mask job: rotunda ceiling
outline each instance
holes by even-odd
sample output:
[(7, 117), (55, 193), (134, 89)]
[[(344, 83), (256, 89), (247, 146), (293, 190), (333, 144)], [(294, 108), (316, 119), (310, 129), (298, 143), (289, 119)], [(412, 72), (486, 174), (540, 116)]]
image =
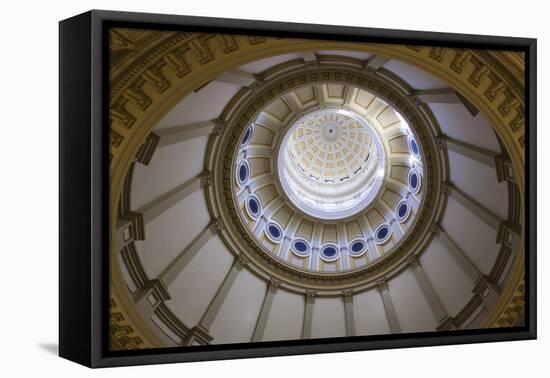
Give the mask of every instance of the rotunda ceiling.
[[(111, 255), (115, 300), (144, 321), (142, 327), (157, 345), (195, 345), (347, 335), (348, 315), (351, 310), (357, 335), (477, 328), (493, 307), (517, 256), (521, 226), (519, 180), (501, 175), (510, 160), (488, 121), (448, 83), (404, 62), (388, 48), (388, 57), (362, 49), (336, 50), (318, 46), (286, 53), (255, 54), (262, 46), (253, 44), (246, 64), (197, 79), (195, 87), (166, 113), (174, 91), (154, 94), (152, 109), (165, 115), (162, 120), (129, 111), (151, 128), (134, 126), (140, 146), (137, 156), (123, 155), (133, 162), (120, 195), (120, 212), (113, 235), (117, 253)], [(167, 72), (172, 66), (154, 66), (153, 72)], [(127, 112), (114, 112), (114, 118), (126, 120)], [(190, 48), (184, 59), (199, 59)], [(304, 321), (308, 310), (313, 322), (307, 328)], [(127, 97), (133, 100), (142, 92), (132, 90)], [(125, 136), (128, 124), (115, 128)], [(181, 76), (181, 89), (192, 81)], [(167, 60), (177, 64), (180, 51)], [(395, 309), (395, 317), (387, 312), (389, 305)], [(140, 81), (146, 92), (154, 89)], [(445, 60), (456, 53), (448, 50)]]
[(408, 121), (402, 116), (397, 108), (375, 93), (355, 85), (323, 80), (312, 85), (297, 85), (275, 97), (258, 110), (238, 137), (240, 147), (235, 150), (232, 169), (234, 170), (232, 190), (240, 222), (257, 247), (276, 261), (293, 270), (331, 276), (362, 269), (372, 265), (392, 253), (413, 227), (419, 214), (423, 196), (422, 183), (425, 178), (421, 148)]

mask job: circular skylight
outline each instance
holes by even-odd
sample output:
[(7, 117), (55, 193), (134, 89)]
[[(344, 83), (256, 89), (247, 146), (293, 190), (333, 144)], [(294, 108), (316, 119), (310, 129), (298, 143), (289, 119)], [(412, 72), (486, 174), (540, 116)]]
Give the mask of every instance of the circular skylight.
[(379, 191), (384, 175), (384, 150), (379, 137), (366, 118), (347, 110), (331, 108), (314, 111), (303, 116), (292, 125), (284, 138), (279, 151), (278, 168), (284, 190), (294, 205), (309, 215), (323, 219), (341, 219), (355, 214), (368, 206)]

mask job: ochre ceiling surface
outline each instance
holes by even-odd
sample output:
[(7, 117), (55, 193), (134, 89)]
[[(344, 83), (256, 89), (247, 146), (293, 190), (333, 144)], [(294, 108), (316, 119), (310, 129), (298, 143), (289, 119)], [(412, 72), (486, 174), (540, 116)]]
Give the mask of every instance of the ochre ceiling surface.
[[(525, 97), (524, 58), (520, 53), (437, 47), (126, 29), (110, 30), (110, 325), (112, 350), (268, 340), (279, 302), (300, 298), (299, 328), (296, 338), (318, 337), (319, 312), (340, 314), (342, 326), (334, 335), (349, 336), (364, 334), (359, 304), (375, 293), (387, 334), (407, 331), (408, 324), (403, 317), (407, 277), (411, 277), (435, 325), (420, 330), (516, 326), (524, 320)], [(198, 319), (191, 319), (178, 285), (183, 270), (200, 260), (212, 242), (227, 252), (228, 260), (210, 258), (211, 264), (227, 265)], [(197, 220), (207, 219), (205, 228), (190, 237), (183, 251), (170, 255), (149, 244), (155, 222), (196, 193), (200, 192), (205, 204), (201, 214), (193, 214), (197, 201), (182, 214)], [(454, 239), (447, 215), (458, 203), (493, 232), (498, 256), (486, 269), (483, 258), (464, 252), (470, 244)], [(445, 246), (464, 276), (472, 278), (467, 301), (458, 309), (440, 293), (453, 285), (437, 283), (446, 267), (432, 252), (435, 244)], [(261, 287), (254, 314), (237, 327), (251, 324), (249, 335), (234, 340), (226, 320), (235, 287), (252, 298), (256, 293), (243, 277)], [(451, 104), (480, 124), (478, 146), (453, 136), (452, 116), (441, 116), (436, 104)], [(470, 175), (469, 182), (483, 179), (483, 168), (492, 170), (492, 182), (507, 199), (501, 206), (483, 193), (476, 198), (475, 189), (456, 184), (459, 177)], [(190, 109), (185, 105), (218, 82), (229, 83), (222, 111), (213, 119), (199, 119), (201, 112), (218, 105), (224, 95), (221, 89)], [(192, 157), (181, 151), (181, 171), (177, 165), (161, 165), (164, 152), (196, 140)], [(182, 108), (200, 121), (166, 127), (165, 120)], [(414, 69), (424, 73), (443, 87), (423, 88), (414, 82)], [(181, 174), (181, 183), (170, 188), (152, 170), (171, 170), (173, 177)], [(162, 193), (143, 205), (135, 205), (135, 193), (147, 197), (147, 191)], [(482, 165), (471, 170), (460, 168), (461, 155)], [(199, 171), (185, 177), (183, 166), (196, 164)], [(482, 135), (490, 135), (491, 145), (482, 145)]]

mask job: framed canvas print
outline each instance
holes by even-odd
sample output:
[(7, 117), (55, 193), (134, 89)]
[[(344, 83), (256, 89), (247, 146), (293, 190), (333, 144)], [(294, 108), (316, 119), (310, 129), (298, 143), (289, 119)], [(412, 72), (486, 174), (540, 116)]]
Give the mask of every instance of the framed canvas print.
[(60, 22), (60, 356), (95, 367), (528, 339), (536, 338), (535, 236), (536, 190), (535, 171), (536, 40), (521, 38), (480, 36), (101, 11), (92, 11)]

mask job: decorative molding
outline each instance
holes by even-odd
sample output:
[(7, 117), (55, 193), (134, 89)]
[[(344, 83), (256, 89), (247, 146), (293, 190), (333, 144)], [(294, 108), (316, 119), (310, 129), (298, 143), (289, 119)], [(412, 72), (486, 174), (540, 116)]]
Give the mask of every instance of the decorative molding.
[(123, 262), (129, 275), (132, 282), (136, 287), (136, 291), (140, 290), (145, 286), (149, 279), (142, 265), (134, 242), (130, 242), (122, 248), (120, 252)]
[(238, 255), (234, 262), (234, 267), (238, 270), (243, 270), (241, 269), (248, 265), (249, 261), (249, 260), (245, 255), (241, 254), (239, 255)]
[(200, 325), (198, 325), (190, 329), (183, 342), (183, 345), (187, 345), (187, 346), (191, 345), (196, 342), (200, 345), (207, 345), (214, 339), (209, 333), (209, 331)]
[[(159, 302), (163, 302), (171, 299), (168, 289), (164, 282), (160, 279), (154, 279), (147, 281), (140, 291), (143, 293), (147, 293), (147, 295), (154, 295), (155, 299)], [(136, 297), (136, 303), (138, 300), (139, 293)]]
[(313, 290), (306, 290), (305, 295), (305, 299), (306, 303), (312, 304), (315, 302), (316, 294), (317, 296), (317, 291)]
[(214, 234), (216, 234), (220, 232), (225, 229), (225, 227), (221, 219), (221, 218), (218, 217), (211, 221), (211, 222), (208, 226), (209, 230)]
[(124, 241), (127, 242), (134, 240), (145, 240), (145, 225), (142, 214), (137, 212), (131, 211), (125, 211), (121, 216), (119, 222), (119, 229), (123, 229), (123, 233), (126, 232), (129, 237)]
[(434, 223), (433, 223), (430, 230), (433, 235), (434, 233), (434, 236), (439, 236), (439, 235), (442, 231), (442, 229), (440, 225), (440, 223), (436, 222)]
[(376, 281), (376, 285), (379, 291), (385, 291), (389, 290), (388, 283), (387, 285), (387, 280), (388, 279), (384, 278), (383, 279)]
[(437, 331), (445, 331), (456, 330), (457, 328), (454, 318), (450, 316), (446, 316), (443, 320), (441, 320), (437, 327), (436, 326)]
[(454, 323), (458, 329), (464, 329), (466, 321), (474, 314), (476, 310), (477, 310), (484, 305), (482, 299), (479, 295), (475, 294), (471, 296), (471, 297), (467, 304), (453, 317)]
[(112, 350), (126, 350), (143, 349), (149, 347), (145, 341), (135, 332), (131, 324), (126, 318), (122, 312), (120, 311), (116, 302), (113, 298), (109, 298), (109, 332), (111, 341), (110, 346)]
[(511, 161), (509, 157), (506, 153), (502, 153), (495, 157), (495, 162), (498, 182), (508, 181), (512, 183), (517, 185), (516, 177), (514, 171)]
[(228, 122), (224, 120), (220, 119), (217, 119), (213, 121), (215, 125), (214, 129), (212, 133), (213, 135), (217, 136), (221, 136), (226, 129), (228, 125)]
[(200, 177), (201, 181), (201, 186), (202, 188), (206, 188), (212, 185), (213, 185), (214, 180), (214, 176), (212, 171), (206, 171), (202, 173)]
[(523, 277), (514, 292), (511, 299), (505, 307), (505, 308), (495, 322), (495, 327), (505, 327), (522, 326), (525, 321), (525, 277)]
[(421, 266), (420, 262), (417, 255), (413, 254), (412, 254), (408, 256), (406, 260), (409, 265), (411, 268), (415, 268)]
[(479, 280), (476, 280), (474, 288), (473, 287), (472, 292), (479, 294), (481, 293), (491, 285), (495, 291), (500, 294), (500, 290), (501, 291), (495, 283), (489, 277), (485, 275), (481, 275), (478, 279)]
[(268, 284), (268, 291), (274, 294), (275, 293), (276, 293), (282, 282), (274, 279), (271, 279)]
[[(162, 322), (166, 327), (176, 335), (183, 341), (189, 333), (189, 329), (169, 308), (165, 303), (159, 303), (155, 310), (154, 314), (158, 319), (158, 321)], [(168, 337), (172, 338), (169, 334)], [(176, 342), (176, 340), (173, 341)]]
[(345, 303), (349, 303), (353, 302), (353, 295), (354, 293), (352, 289), (350, 289), (342, 291), (342, 295)]
[(158, 144), (160, 140), (159, 136), (152, 132), (147, 136), (147, 137), (143, 144), (140, 147), (135, 157), (135, 160), (145, 165), (149, 164), (153, 156)]

